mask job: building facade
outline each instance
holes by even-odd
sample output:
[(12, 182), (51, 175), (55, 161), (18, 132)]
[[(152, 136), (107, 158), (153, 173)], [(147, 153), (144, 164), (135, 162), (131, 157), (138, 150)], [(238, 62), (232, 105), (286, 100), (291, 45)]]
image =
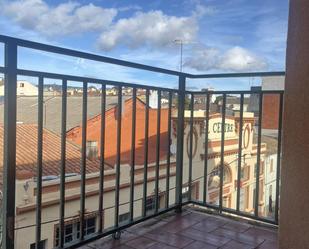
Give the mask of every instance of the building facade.
[[(27, 81), (17, 81), (17, 96), (37, 96), (38, 94), (38, 90), (37, 86), (34, 85)], [(0, 85), (0, 96), (4, 96), (4, 85)]]

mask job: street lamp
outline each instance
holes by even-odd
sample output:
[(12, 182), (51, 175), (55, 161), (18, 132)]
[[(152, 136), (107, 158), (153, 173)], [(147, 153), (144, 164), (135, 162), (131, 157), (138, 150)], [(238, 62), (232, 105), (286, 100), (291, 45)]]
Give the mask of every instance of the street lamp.
[(182, 68), (183, 64), (182, 59), (183, 61), (183, 40), (179, 39), (175, 39), (173, 42), (176, 44), (179, 44), (180, 46), (180, 72), (182, 72)]

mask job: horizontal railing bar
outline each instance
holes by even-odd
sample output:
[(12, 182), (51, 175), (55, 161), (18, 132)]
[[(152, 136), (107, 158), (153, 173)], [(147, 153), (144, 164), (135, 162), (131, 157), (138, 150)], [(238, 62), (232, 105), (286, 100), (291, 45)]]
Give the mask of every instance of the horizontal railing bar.
[(80, 51), (51, 45), (25, 40), (2, 35), (0, 35), (0, 42), (9, 43), (13, 40), (18, 46), (27, 48), (37, 50), (53, 53), (69, 56), (75, 57), (101, 62), (122, 66), (127, 67), (144, 70), (153, 72), (160, 73), (177, 76), (181, 75), (186, 76), (188, 74), (177, 71), (156, 67), (151, 66), (127, 61), (113, 58), (85, 52)]
[(139, 84), (124, 82), (111, 80), (99, 79), (88, 77), (70, 75), (54, 73), (29, 70), (21, 69), (17, 69), (17, 74), (20, 75), (35, 77), (43, 77), (53, 79), (65, 79), (69, 81), (74, 81), (81, 82), (81, 83), (85, 81), (92, 84), (102, 84), (119, 86), (135, 88), (142, 89), (156, 90), (167, 91), (171, 91), (176, 93), (179, 91), (176, 89), (168, 88), (152, 86)]
[[(120, 85), (124, 87), (133, 87), (143, 89), (159, 90), (164, 91), (169, 91), (177, 93), (179, 89), (161, 87), (145, 85), (119, 81), (110, 80), (93, 78), (89, 77), (69, 75), (65, 74), (61, 74), (48, 72), (44, 72), (31, 70), (21, 69), (17, 69), (17, 74), (32, 77), (43, 77), (53, 79), (66, 79), (72, 81), (76, 81), (81, 82), (86, 81), (93, 84), (103, 84), (114, 85), (116, 86)], [(205, 91), (192, 91), (186, 90), (186, 94), (208, 94), (206, 93), (215, 94), (257, 94), (261, 93), (268, 94), (279, 94), (284, 93), (284, 90), (239, 90)], [(6, 68), (0, 66), (0, 73), (6, 73)]]
[(226, 90), (222, 91), (186, 91), (186, 94), (204, 94), (206, 95), (207, 93), (215, 95), (216, 94), (258, 94), (262, 93), (269, 94), (279, 94), (284, 93), (284, 90)]
[[(279, 225), (273, 220), (269, 219), (258, 216), (259, 217), (254, 216), (254, 214), (252, 214), (244, 212), (239, 211), (239, 212), (233, 209), (222, 207), (222, 212), (228, 213), (242, 217), (243, 217), (251, 219), (255, 221), (259, 221), (275, 225)], [(217, 206), (206, 203), (205, 206), (202, 201), (198, 201), (194, 200), (196, 201), (191, 201), (191, 203), (196, 205), (201, 206), (208, 208), (215, 209), (213, 210), (219, 211), (219, 207)], [(221, 213), (220, 215), (222, 215)], [(218, 213), (219, 215), (219, 212)]]
[[(78, 243), (75, 243), (65, 244), (63, 248), (75, 248), (80, 247), (80, 246), (95, 240), (99, 239), (108, 235), (114, 234), (116, 232), (123, 230), (132, 226), (140, 223), (163, 214), (171, 211), (177, 208), (177, 207), (174, 203), (174, 205), (166, 209), (158, 211), (157, 213), (152, 214), (145, 217), (142, 217), (137, 219), (132, 222), (125, 224), (115, 228), (112, 228), (108, 230), (103, 233), (99, 234), (98, 233), (88, 238), (83, 241), (74, 241)], [(187, 204), (189, 203), (184, 203), (184, 205)]]
[(254, 72), (236, 73), (226, 73), (208, 74), (191, 74), (188, 76), (186, 77), (194, 79), (211, 78), (235, 78), (250, 77), (254, 77), (279, 76), (285, 76), (285, 71), (275, 71), (273, 72)]

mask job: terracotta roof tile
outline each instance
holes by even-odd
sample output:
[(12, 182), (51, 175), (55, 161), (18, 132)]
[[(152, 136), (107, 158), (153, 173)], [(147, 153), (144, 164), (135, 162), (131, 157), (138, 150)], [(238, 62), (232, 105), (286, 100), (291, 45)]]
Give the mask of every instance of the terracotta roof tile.
[[(105, 116), (106, 120), (105, 139), (105, 160), (110, 165), (114, 165), (116, 161), (117, 131), (117, 106), (107, 111)], [(131, 158), (132, 121), (132, 99), (130, 99), (125, 101), (124, 106), (124, 110), (122, 114), (121, 127), (121, 163), (129, 163)], [(137, 98), (136, 105), (136, 145), (135, 160), (137, 165), (141, 165), (144, 163), (145, 125), (145, 103)], [(149, 148), (148, 153), (149, 157), (148, 162), (151, 163), (155, 162), (156, 158), (156, 145), (157, 123), (157, 109), (153, 109), (149, 108), (149, 138), (148, 136)], [(161, 108), (160, 139), (160, 160), (166, 159), (168, 147), (168, 139), (167, 135), (168, 121), (168, 110)], [(87, 140), (100, 141), (101, 114), (87, 121)], [(70, 140), (78, 144), (81, 144), (82, 136), (82, 131), (81, 126), (78, 126), (68, 131), (67, 136)], [(100, 144), (98, 141), (98, 148), (100, 151)]]
[[(37, 125), (23, 124), (18, 124), (17, 126), (16, 151), (16, 175), (17, 179), (29, 178), (36, 175), (37, 165)], [(43, 176), (52, 175), (58, 176), (60, 174), (61, 158), (61, 138), (56, 134), (45, 129), (43, 131)], [(66, 147), (66, 173), (80, 173), (81, 161), (81, 154), (79, 146), (75, 145), (67, 140)], [(87, 165), (86, 169), (87, 173), (99, 171), (99, 159), (95, 160), (86, 160)], [(3, 146), (3, 126), (0, 126), (0, 146)], [(0, 166), (3, 167), (3, 153), (0, 153)], [(3, 152), (3, 148), (1, 148)]]

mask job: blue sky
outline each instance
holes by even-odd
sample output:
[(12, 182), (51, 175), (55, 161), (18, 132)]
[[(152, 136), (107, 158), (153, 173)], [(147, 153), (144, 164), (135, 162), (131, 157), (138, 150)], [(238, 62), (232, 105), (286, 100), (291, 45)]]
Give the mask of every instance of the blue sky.
[[(285, 57), (288, 9), (288, 0), (171, 0), (167, 1), (97, 0), (54, 1), (32, 0), (14, 1), (0, 0), (0, 33), (8, 35), (96, 53), (108, 56), (175, 70), (179, 70), (179, 45), (172, 42), (178, 38), (184, 41), (184, 54), (183, 67), (185, 72), (200, 73), (240, 72), (261, 71), (277, 71), (285, 69)], [(177, 82), (176, 78), (92, 62), (74, 58), (38, 53), (23, 49), (19, 58), (19, 66), (24, 68), (81, 75), (138, 83), (175, 87)], [(242, 89), (259, 82), (259, 79), (241, 79), (243, 80), (208, 81), (190, 81), (188, 85), (193, 88), (199, 88), (212, 86), (218, 89)]]

